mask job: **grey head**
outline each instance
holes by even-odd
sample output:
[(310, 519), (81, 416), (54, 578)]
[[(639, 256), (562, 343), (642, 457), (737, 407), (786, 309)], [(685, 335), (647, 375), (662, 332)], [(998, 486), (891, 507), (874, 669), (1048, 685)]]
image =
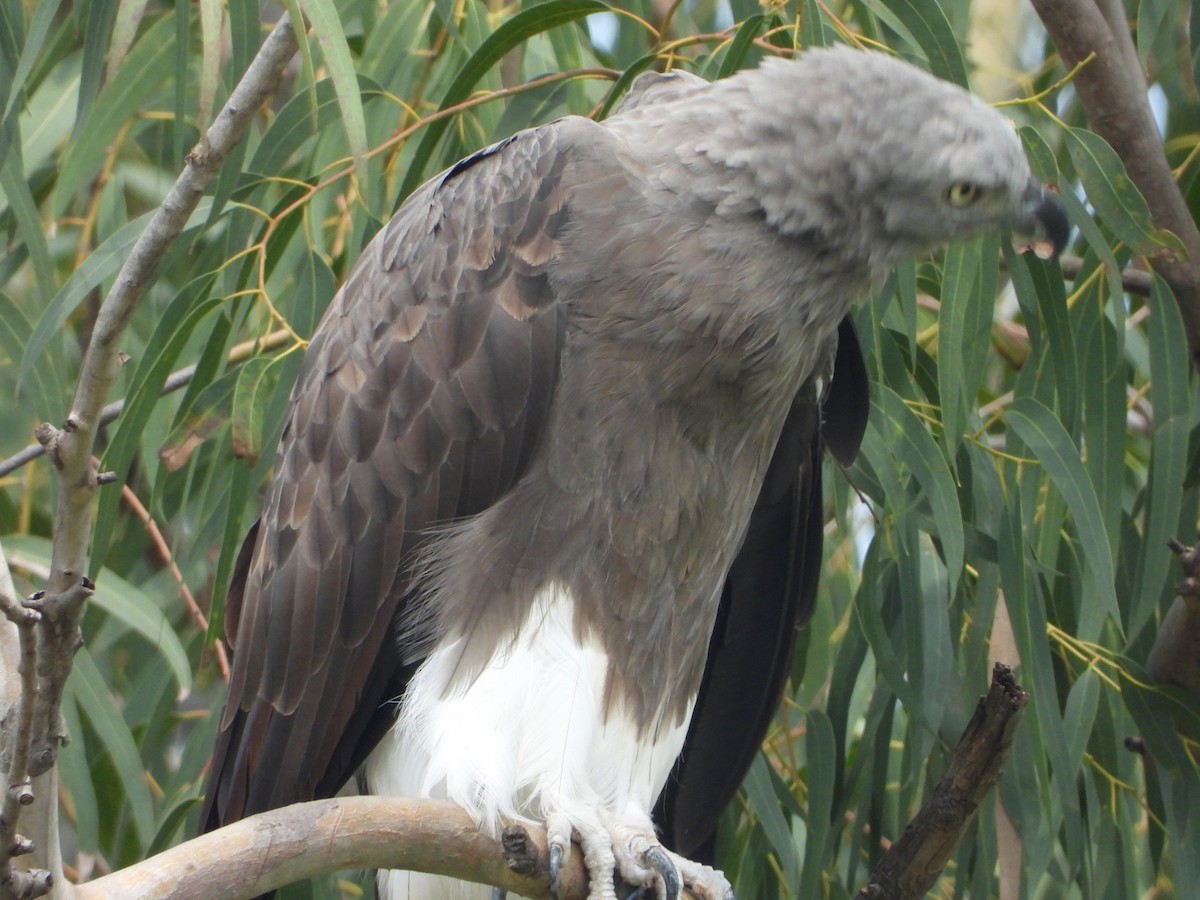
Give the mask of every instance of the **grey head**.
[[(1010, 120), (965, 90), (891, 56), (844, 47), (805, 51), (793, 60), (767, 59), (762, 66), (719, 81), (704, 93), (689, 85), (668, 102), (651, 106), (636, 96), (625, 108), (631, 116), (682, 116), (704, 133), (689, 149), (700, 172), (703, 159), (737, 173), (711, 188), (712, 198), (733, 212), (757, 208), (778, 231), (817, 242), (878, 276), (895, 263), (947, 243), (999, 228), (1053, 241), (1058, 249), (1065, 243), (1068, 226), (1060, 207), (1032, 174), (1020, 140)], [(648, 98), (660, 93), (658, 85), (649, 80), (642, 88)]]

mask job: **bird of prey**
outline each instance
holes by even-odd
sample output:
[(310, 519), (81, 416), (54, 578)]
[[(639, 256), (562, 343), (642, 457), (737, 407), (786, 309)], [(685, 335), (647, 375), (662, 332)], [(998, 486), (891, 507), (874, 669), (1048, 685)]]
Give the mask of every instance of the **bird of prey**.
[[(262, 516), (246, 538), (229, 592), (227, 630), (235, 661), (202, 822), (208, 829), (261, 810), (336, 793), (357, 771), (372, 794), (450, 798), (489, 830), (508, 820), (546, 825), (554, 870), (579, 846), (595, 900), (616, 898), (614, 879), (674, 897), (681, 881), (705, 897), (732, 895), (721, 873), (685, 857), (705, 841), (750, 763), (781, 694), (797, 624), (810, 607), (821, 553), (820, 451), (826, 443), (844, 463), (853, 458), (866, 421), (866, 375), (847, 315), (850, 303), (899, 261), (989, 229), (1008, 228), (1065, 242), (1067, 219), (1033, 176), (1011, 123), (966, 92), (879, 52), (813, 50), (710, 84), (692, 76), (643, 75), (617, 113), (601, 123), (573, 116), (516, 134), (459, 162), (418, 189), (367, 247), (314, 333), (295, 386)], [(380, 873), (385, 898), (469, 897), (488, 890), (417, 873)]]

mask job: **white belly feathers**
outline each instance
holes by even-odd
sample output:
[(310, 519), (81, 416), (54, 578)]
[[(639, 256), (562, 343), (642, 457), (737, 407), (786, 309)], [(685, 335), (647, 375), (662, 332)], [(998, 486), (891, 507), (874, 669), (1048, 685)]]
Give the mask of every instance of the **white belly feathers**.
[[(594, 638), (579, 642), (574, 629), (574, 605), (564, 589), (552, 584), (535, 597), (528, 620), (507, 650), (502, 650), (471, 684), (446, 692), (459, 658), (461, 637), (437, 647), (417, 672), (403, 697), (399, 721), (367, 759), (366, 776), (372, 794), (449, 799), (464, 807), (481, 827), (498, 833), (502, 820), (543, 821), (552, 812), (587, 822), (599, 808), (620, 816), (647, 817), (682, 747), (691, 710), (683, 723), (660, 726), (639, 738), (636, 726), (618, 705), (605, 719), (603, 701), (609, 658)], [(491, 889), (419, 874), (380, 872), (384, 895), (391, 900), (488, 897)]]

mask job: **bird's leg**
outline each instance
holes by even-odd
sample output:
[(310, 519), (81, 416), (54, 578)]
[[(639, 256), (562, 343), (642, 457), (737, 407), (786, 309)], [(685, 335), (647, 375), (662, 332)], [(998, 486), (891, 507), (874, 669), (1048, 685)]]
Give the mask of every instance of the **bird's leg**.
[(491, 898), (491, 900), (507, 900), (507, 893), (505, 889), (498, 887), (493, 887)]

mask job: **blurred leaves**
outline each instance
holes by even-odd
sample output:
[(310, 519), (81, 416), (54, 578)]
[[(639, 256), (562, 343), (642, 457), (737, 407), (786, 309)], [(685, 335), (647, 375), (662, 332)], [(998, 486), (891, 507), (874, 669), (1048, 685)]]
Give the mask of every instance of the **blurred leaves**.
[[(988, 677), (988, 652), (1014, 664), (1033, 700), (997, 798), (1023, 838), (1018, 896), (1124, 898), (1197, 881), (1197, 698), (1149, 687), (1139, 667), (1172, 594), (1173, 564), (1162, 542), (1170, 534), (1191, 542), (1200, 503), (1190, 460), (1200, 453), (1196, 390), (1178, 313), (1167, 288), (1156, 280), (1149, 302), (1122, 292), (1120, 270), (1176, 241), (1156, 228), (1115, 153), (1092, 133), (1070, 87), (1027, 101), (1065, 75), (1053, 60), (1004, 57), (1004, 46), (1042, 47), (1017, 5), (990, 19), (967, 0), (760, 4), (754, 0), (673, 4), (665, 34), (662, 3), (579, 0), (504, 5), (476, 0), (295, 0), (311, 24), (307, 52), (168, 258), (125, 336), (124, 412), (103, 439), (104, 463), (142, 500), (165, 535), (172, 561), (218, 630), (231, 562), (256, 511), (303, 346), (337, 286), (396, 204), (430, 174), (515, 130), (571, 113), (605, 115), (639, 71), (670, 66), (720, 78), (796, 42), (827, 43), (852, 33), (961, 84), (994, 85), (997, 68), (1031, 73), (992, 90), (1016, 122), (1039, 177), (1055, 182), (1075, 226), (1079, 274), (1066, 283), (1057, 264), (1019, 255), (994, 236), (900, 268), (855, 313), (874, 384), (870, 426), (859, 462), (825, 473), (830, 518), (821, 606), (806, 631), (778, 724), (719, 833), (718, 852), (742, 899), (852, 896), (938, 776)], [(5, 400), (0, 456), (20, 450), (38, 421), (62, 422), (96, 307), (129, 248), (262, 38), (259, 5), (243, 0), (179, 3), (25, 0), (0, 4), (0, 390)], [(63, 713), (75, 739), (61, 757), (67, 844), (116, 868), (188, 835), (222, 689), (205, 630), (184, 608), (167, 563), (113, 489), (105, 490), (93, 543), (98, 588)], [(1177, 3), (1137, 3), (1138, 48), (1162, 97), (1167, 148), (1192, 211), (1200, 210), (1193, 56)], [(48, 562), (54, 473), (43, 459), (0, 480), (0, 532), (29, 591)], [(998, 896), (999, 844), (988, 807), (938, 885), (937, 896)], [(159, 396), (170, 371), (196, 365), (186, 390)], [(1154, 764), (1124, 747), (1135, 733), (1147, 740)], [(973, 65), (997, 50), (1004, 64)], [(1011, 620), (1011, 640), (992, 628)]]

